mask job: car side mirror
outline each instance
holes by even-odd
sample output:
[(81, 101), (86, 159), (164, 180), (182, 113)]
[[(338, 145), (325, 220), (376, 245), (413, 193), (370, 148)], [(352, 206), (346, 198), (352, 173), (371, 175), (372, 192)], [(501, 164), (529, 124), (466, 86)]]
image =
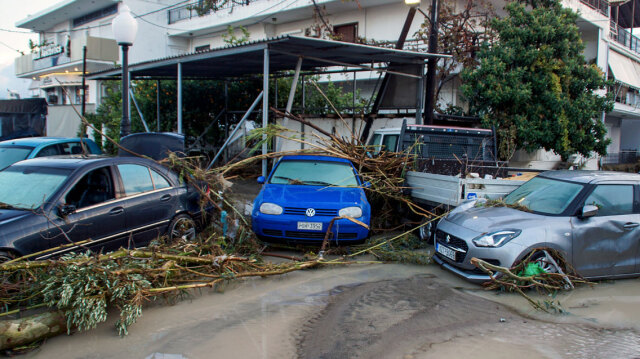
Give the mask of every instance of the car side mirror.
[(372, 184), (368, 181), (366, 182), (364, 182), (363, 187), (366, 188), (371, 188)]
[(58, 208), (58, 212), (61, 217), (65, 217), (69, 215), (70, 214), (75, 213), (77, 209), (76, 206), (72, 205), (63, 205)]
[(259, 176), (257, 179), (257, 183), (262, 184), (264, 184), (266, 179), (265, 178), (264, 176)]
[(598, 211), (598, 207), (594, 205), (585, 205), (582, 209), (582, 211), (580, 217), (583, 218), (589, 218), (594, 216), (597, 215)]

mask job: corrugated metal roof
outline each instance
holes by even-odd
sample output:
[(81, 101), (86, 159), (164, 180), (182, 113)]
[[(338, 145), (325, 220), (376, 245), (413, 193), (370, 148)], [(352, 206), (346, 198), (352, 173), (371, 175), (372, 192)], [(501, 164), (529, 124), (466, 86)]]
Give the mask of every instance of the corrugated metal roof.
[[(177, 76), (177, 64), (181, 62), (183, 78), (228, 78), (263, 73), (263, 50), (269, 48), (270, 73), (295, 69), (298, 57), (303, 57), (302, 70), (309, 70), (317, 68), (347, 64), (357, 65), (379, 63), (413, 64), (420, 63), (431, 57), (449, 57), (446, 55), (432, 54), (378, 47), (374, 46), (290, 35), (285, 35), (279, 37), (254, 41), (238, 45), (230, 45), (205, 51), (169, 57), (129, 65), (132, 77), (173, 78)], [(112, 69), (90, 74), (89, 79), (99, 79), (120, 78), (122, 68), (116, 67)]]

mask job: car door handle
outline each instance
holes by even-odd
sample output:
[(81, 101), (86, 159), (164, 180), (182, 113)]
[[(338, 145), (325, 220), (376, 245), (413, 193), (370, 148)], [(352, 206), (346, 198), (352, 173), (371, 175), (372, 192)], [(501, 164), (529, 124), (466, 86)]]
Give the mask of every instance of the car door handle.
[(629, 222), (623, 226), (623, 228), (628, 230), (631, 229), (638, 227), (640, 225), (639, 223)]
[(123, 213), (124, 211), (123, 207), (115, 207), (109, 211), (109, 215), (117, 215)]
[(164, 202), (170, 200), (172, 196), (170, 194), (167, 194), (163, 195), (160, 199), (160, 201)]

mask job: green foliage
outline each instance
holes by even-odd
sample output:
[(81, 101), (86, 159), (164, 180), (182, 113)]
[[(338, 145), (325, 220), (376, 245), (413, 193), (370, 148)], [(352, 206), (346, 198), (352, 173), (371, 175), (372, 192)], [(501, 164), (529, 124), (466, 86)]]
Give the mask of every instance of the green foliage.
[[(44, 302), (50, 307), (55, 307), (65, 313), (69, 335), (74, 328), (81, 330), (87, 330), (95, 328), (99, 323), (106, 321), (107, 317), (107, 305), (115, 305), (121, 309), (121, 316), (116, 325), (120, 335), (126, 335), (128, 326), (134, 323), (141, 314), (142, 310), (139, 295), (141, 289), (150, 287), (151, 283), (139, 274), (123, 274), (119, 276), (115, 276), (110, 273), (121, 268), (118, 262), (96, 262), (90, 264), (86, 262), (73, 263), (52, 268), (50, 275), (45, 278), (42, 293)], [(89, 259), (89, 254), (74, 254), (61, 258), (64, 260)]]
[(243, 34), (240, 36), (236, 36), (236, 30), (233, 26), (229, 25), (227, 28), (227, 33), (222, 35), (223, 40), (226, 44), (233, 45), (239, 45), (248, 42), (250, 37), (250, 33), (245, 27), (241, 26), (237, 28)]
[(483, 46), (478, 55), (479, 67), (463, 71), (462, 78), (464, 83), (461, 88), (470, 105), (470, 111), (482, 117), (486, 126), (496, 125), (500, 140), (500, 156), (505, 160), (518, 148), (533, 151), (542, 148), (556, 152), (565, 159), (576, 152), (589, 157), (591, 150), (605, 155), (608, 141), (605, 137), (606, 129), (600, 118), (603, 112), (611, 111), (613, 104), (611, 97), (598, 95), (596, 91), (605, 89), (606, 82), (598, 66), (587, 64), (582, 53), (584, 48), (576, 23), (578, 16), (573, 10), (562, 7), (559, 0), (531, 0), (529, 5), (519, 2), (510, 2), (505, 8), (509, 16), (494, 19), (489, 26), (498, 33), (498, 38), (493, 44)]
[[(304, 111), (302, 104), (302, 85), (298, 84), (294, 98), (294, 102), (292, 108), (292, 113), (308, 113), (322, 115), (336, 113), (327, 101), (313, 84), (314, 81), (324, 94), (341, 113), (347, 113), (360, 112), (364, 110), (367, 104), (367, 100), (360, 95), (360, 89), (356, 89), (355, 106), (354, 101), (353, 91), (349, 91), (339, 84), (331, 81), (330, 76), (327, 83), (318, 83), (320, 76), (305, 76), (305, 88)], [(277, 90), (277, 98), (275, 106), (282, 108), (286, 107), (293, 77), (279, 77), (276, 82)], [(270, 89), (271, 94), (275, 92), (275, 87), (272, 85)], [(345, 87), (349, 89), (351, 84), (346, 82)]]

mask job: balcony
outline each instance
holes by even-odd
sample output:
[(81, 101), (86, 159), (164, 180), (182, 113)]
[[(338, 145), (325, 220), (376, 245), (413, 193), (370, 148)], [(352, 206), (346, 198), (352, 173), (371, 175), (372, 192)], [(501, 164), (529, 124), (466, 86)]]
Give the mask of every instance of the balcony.
[(172, 24), (184, 20), (207, 15), (221, 10), (230, 9), (237, 6), (246, 6), (252, 3), (261, 0), (233, 0), (221, 2), (220, 4), (209, 5), (201, 0), (196, 0), (196, 1), (168, 10), (168, 24)]
[(26, 78), (38, 76), (53, 72), (62, 71), (77, 71), (76, 68), (81, 67), (83, 58), (83, 47), (87, 46), (87, 71), (92, 72), (113, 66), (119, 59), (118, 47), (115, 40), (88, 36), (72, 39), (67, 45), (54, 44), (41, 48), (38, 52), (22, 56), (16, 59), (14, 63), (15, 67), (15, 73), (17, 77)]
[(622, 27), (612, 21), (611, 26), (610, 37), (615, 41), (634, 52), (640, 53), (640, 40), (637, 36), (633, 35), (629, 31)]
[(609, 17), (609, 4), (607, 1), (601, 0), (580, 0), (581, 3), (595, 10), (601, 14), (605, 16)]

